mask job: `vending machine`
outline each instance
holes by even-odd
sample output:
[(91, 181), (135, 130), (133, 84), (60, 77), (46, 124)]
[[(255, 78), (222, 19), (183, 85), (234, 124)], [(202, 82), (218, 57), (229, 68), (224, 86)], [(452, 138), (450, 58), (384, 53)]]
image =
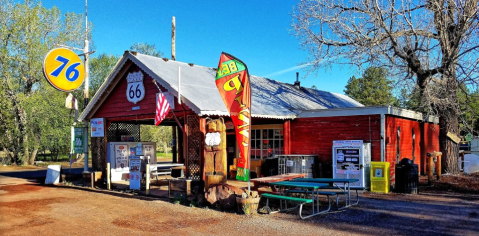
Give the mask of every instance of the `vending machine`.
[(369, 188), (370, 182), (370, 174), (371, 152), (371, 143), (365, 143), (361, 140), (339, 140), (337, 141), (333, 141), (333, 178), (342, 178), (359, 179), (359, 182), (351, 183), (350, 186), (357, 186), (362, 187)]

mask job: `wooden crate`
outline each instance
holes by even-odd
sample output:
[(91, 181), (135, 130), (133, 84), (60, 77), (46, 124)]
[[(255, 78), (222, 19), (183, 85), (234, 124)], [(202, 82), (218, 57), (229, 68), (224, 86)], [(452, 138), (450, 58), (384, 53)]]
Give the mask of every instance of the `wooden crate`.
[(191, 181), (193, 180), (185, 179), (171, 179), (169, 180), (168, 189), (168, 194), (169, 198), (186, 198), (186, 197), (191, 195)]

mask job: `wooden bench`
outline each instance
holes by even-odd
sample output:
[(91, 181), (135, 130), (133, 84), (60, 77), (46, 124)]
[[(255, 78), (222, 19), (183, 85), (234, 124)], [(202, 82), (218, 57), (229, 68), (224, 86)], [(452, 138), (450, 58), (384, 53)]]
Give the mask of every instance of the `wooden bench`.
[(154, 170), (150, 172), (151, 177), (152, 176), (155, 176), (157, 181), (157, 185), (158, 183), (158, 175), (169, 175), (171, 174), (171, 170), (169, 169), (166, 169), (162, 170)]
[[(282, 211), (286, 211), (288, 210), (295, 209), (299, 206), (299, 215), (301, 219), (304, 219), (303, 215), (302, 217), (302, 212), (303, 204), (309, 203), (313, 203), (313, 200), (311, 199), (300, 198), (284, 196), (282, 195), (278, 195), (265, 193), (260, 195), (262, 198), (266, 198), (266, 210), (270, 213), (274, 213)], [(275, 199), (280, 200), (280, 207), (280, 211), (271, 211), (269, 207), (269, 199)], [(287, 206), (286, 201), (296, 202), (299, 204), (296, 206), (291, 208), (287, 208)], [(282, 203), (281, 201), (285, 201), (285, 209), (282, 209)]]

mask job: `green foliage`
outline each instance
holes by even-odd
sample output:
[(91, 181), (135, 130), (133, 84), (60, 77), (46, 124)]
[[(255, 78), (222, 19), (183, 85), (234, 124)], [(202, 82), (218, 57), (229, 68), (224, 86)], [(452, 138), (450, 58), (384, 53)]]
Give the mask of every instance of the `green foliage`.
[(130, 47), (130, 50), (138, 52), (144, 54), (157, 57), (163, 57), (163, 53), (161, 51), (157, 50), (155, 44), (141, 43), (136, 43)]
[(394, 82), (387, 78), (388, 74), (386, 69), (377, 67), (370, 67), (363, 73), (362, 78), (357, 78), (354, 76), (350, 78), (347, 85), (345, 91), (344, 89), (345, 94), (356, 100), (366, 106), (372, 106), (391, 105), (398, 106), (398, 100), (394, 97), (392, 92), (393, 88), (392, 84)]
[(156, 143), (157, 151), (162, 151), (166, 156), (170, 156), (168, 154), (171, 148), (172, 136), (172, 128), (169, 126), (163, 126), (145, 125), (141, 125), (140, 128), (141, 141), (155, 142)]
[(479, 125), (479, 91), (470, 91), (467, 87), (463, 85), (458, 89), (457, 93), (458, 97), (458, 101), (461, 112), (458, 119), (460, 123), (461, 136), (470, 132), (474, 135), (478, 135)]
[(55, 44), (69, 45), (75, 47), (82, 47), (84, 38), (84, 23), (82, 14), (68, 13), (62, 15), (58, 8), (46, 9), (38, 1), (26, 0), (21, 3), (9, 0), (0, 0), (0, 117), (0, 148), (6, 152), (12, 163), (21, 164), (25, 162), (32, 165), (36, 152), (41, 149), (54, 147), (59, 150), (69, 149), (69, 125), (72, 123), (64, 106), (65, 94), (55, 90), (43, 79), (42, 62), (47, 52), (53, 48)]
[(410, 93), (406, 88), (402, 88), (400, 92), (400, 95), (398, 99), (399, 101), (399, 107), (419, 112), (425, 112), (425, 110), (421, 107), (419, 89), (417, 85)]

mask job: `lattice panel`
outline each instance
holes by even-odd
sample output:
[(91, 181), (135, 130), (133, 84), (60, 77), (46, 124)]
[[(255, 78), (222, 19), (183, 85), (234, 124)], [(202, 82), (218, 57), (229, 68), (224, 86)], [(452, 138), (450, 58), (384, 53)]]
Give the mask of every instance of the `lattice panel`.
[[(124, 135), (133, 137), (135, 142), (140, 140), (140, 125), (136, 124), (118, 123), (112, 123), (109, 127), (106, 134), (108, 142), (117, 142), (121, 141), (121, 136)], [(92, 137), (91, 140), (92, 167), (93, 171), (104, 171), (106, 168), (105, 164), (106, 162), (106, 145), (104, 137)]]
[(104, 171), (106, 167), (105, 164), (106, 163), (105, 138), (103, 137), (92, 137), (91, 140), (91, 145), (92, 163), (92, 167), (93, 171)]
[(188, 127), (187, 134), (187, 141), (188, 139), (187, 146), (188, 151), (187, 154), (187, 166), (190, 179), (198, 180), (202, 179), (200, 154), (201, 146), (200, 118), (196, 115), (192, 115), (187, 117), (187, 123)]
[(140, 125), (138, 124), (118, 123), (112, 123), (109, 127), (107, 133), (107, 138), (108, 142), (117, 142), (121, 141), (121, 136), (123, 135), (127, 136), (131, 136), (134, 138), (133, 142), (139, 142), (140, 140)]

